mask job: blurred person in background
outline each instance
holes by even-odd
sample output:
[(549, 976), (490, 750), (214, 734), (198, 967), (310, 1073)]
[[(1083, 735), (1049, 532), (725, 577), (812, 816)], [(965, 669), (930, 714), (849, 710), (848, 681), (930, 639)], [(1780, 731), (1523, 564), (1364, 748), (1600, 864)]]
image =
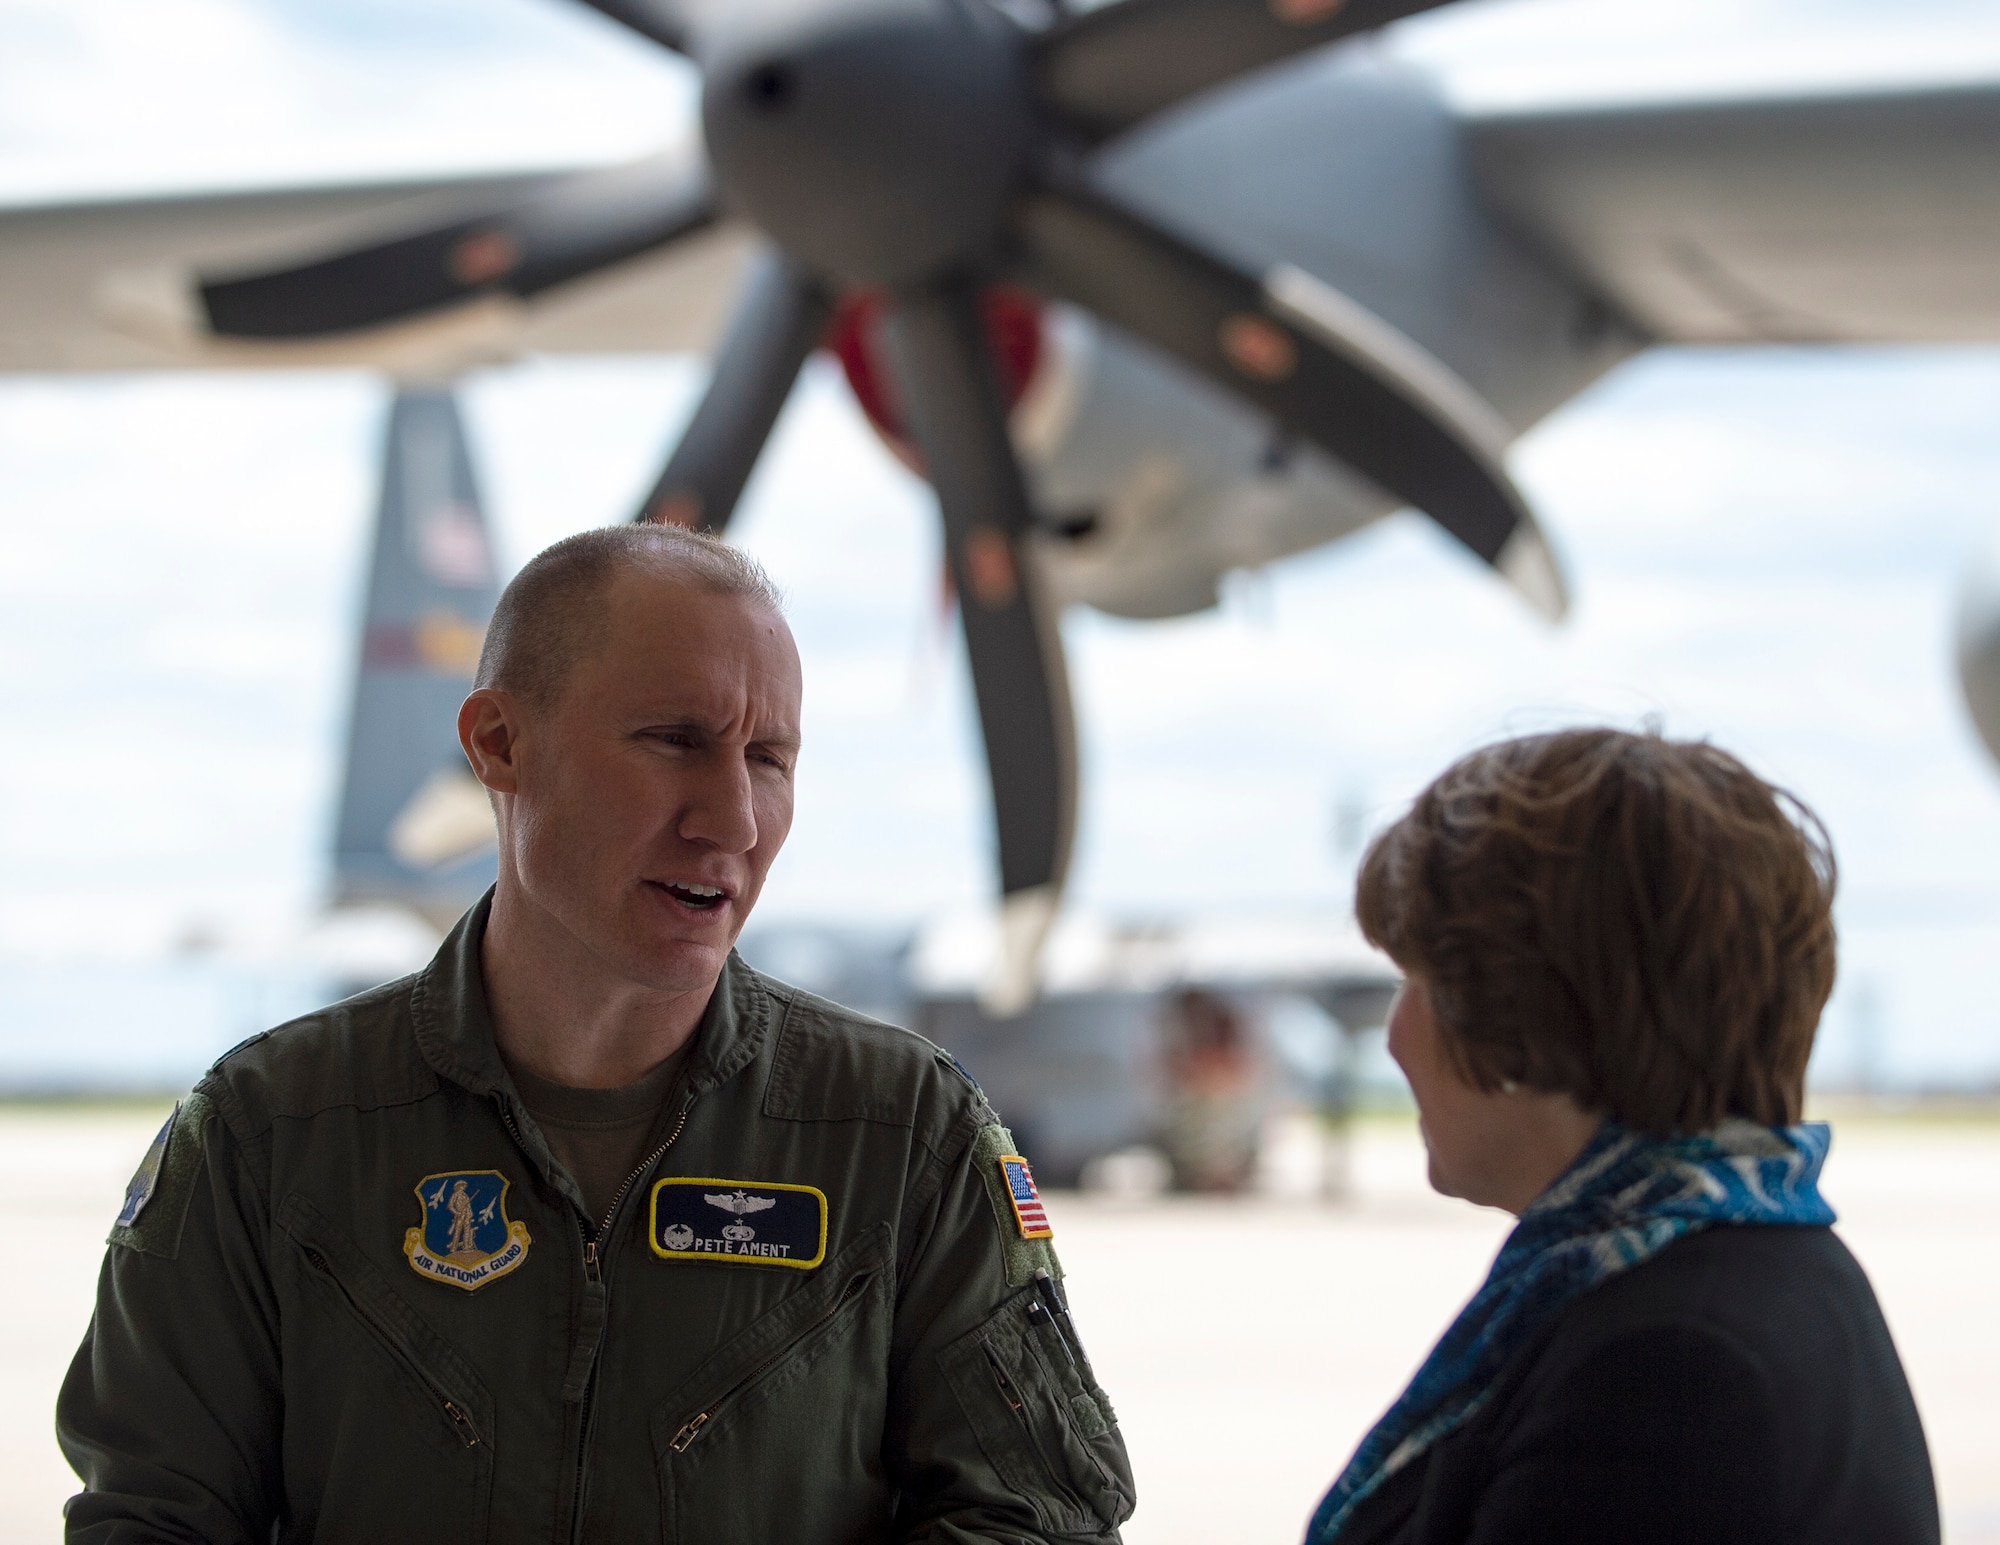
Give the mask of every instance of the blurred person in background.
[(1940, 1530), (1927, 1446), (1902, 1368), (1866, 1276), (1830, 1228), (1835, 1216), (1816, 1188), (1830, 1132), (1800, 1121), (1805, 1068), (1835, 970), (1834, 861), (1823, 827), (1804, 807), (1713, 746), (1593, 728), (1512, 740), (1477, 751), (1446, 771), (1368, 851), (1356, 888), (1361, 927), (1406, 973), (1389, 1021), (1389, 1047), (1413, 1089), (1435, 1190), (1519, 1217), (1483, 1284), (1340, 1474), (1311, 1519), (1307, 1545), (1711, 1545), (1811, 1541), (1818, 1545), (1935, 1545)]
[(1164, 1063), (1168, 1095), (1159, 1138), (1169, 1162), (1174, 1190), (1230, 1195), (1247, 1189), (1255, 1176), (1264, 1100), (1256, 1054), (1242, 1008), (1224, 998), (1199, 988), (1186, 988), (1173, 998), (1164, 1022)]

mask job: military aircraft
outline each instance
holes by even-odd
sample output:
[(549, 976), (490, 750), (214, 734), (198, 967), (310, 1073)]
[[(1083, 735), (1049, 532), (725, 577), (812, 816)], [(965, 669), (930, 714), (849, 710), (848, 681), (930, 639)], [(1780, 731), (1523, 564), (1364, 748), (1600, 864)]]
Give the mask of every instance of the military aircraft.
[(418, 913), (441, 934), (484, 892), (495, 876), (493, 816), (485, 791), (472, 775), (456, 745), (456, 715), (473, 676), (500, 585), (456, 395), (446, 387), (412, 383), (396, 392), (386, 426), (380, 491), (336, 825), (331, 902), (337, 907), (389, 902)]
[[(936, 486), (993, 781), (1005, 945), (987, 1003), (1019, 1008), (1062, 890), (1075, 814), (1074, 740), (1055, 615), (1067, 603), (1149, 618), (1212, 605), (1220, 575), (1333, 540), (1405, 504), (1427, 513), (1552, 618), (1564, 609), (1563, 581), (1504, 462), (1512, 439), (1648, 344), (1972, 340), (2000, 334), (1998, 86), (1813, 93), (1479, 113), (1454, 107), (1435, 80), (1368, 47), (1365, 33), (1436, 5), (1424, 0), (1123, 0), (1086, 11), (1026, 0), (584, 0), (647, 39), (691, 57), (703, 74), (701, 138), (629, 166), (545, 175), (72, 206), (0, 213), (0, 369), (359, 363), (428, 380), (527, 351), (669, 350), (697, 345), (727, 309), (711, 385), (640, 515), (722, 530), (803, 359), (830, 346), (883, 438)], [(1970, 683), (1996, 668), (1982, 632), (1963, 652)]]
[[(1238, 1189), (1251, 1179), (1262, 1117), (1274, 1107), (1307, 1105), (1335, 1123), (1355, 1105), (1363, 1034), (1383, 1027), (1399, 975), (1392, 962), (1365, 942), (1350, 916), (1304, 911), (1258, 915), (1239, 908), (1222, 915), (1137, 920), (1068, 909), (1052, 932), (1041, 997), (1018, 1016), (995, 1018), (979, 1000), (1001, 948), (996, 918), (972, 913), (944, 913), (903, 934), (802, 923), (752, 924), (741, 947), (750, 963), (796, 985), (917, 1031), (950, 1052), (980, 1083), (1048, 1182), (1066, 1186), (1085, 1181), (1091, 1164), (1119, 1152), (1150, 1148), (1168, 1159), (1172, 1182), (1183, 1189)], [(1219, 1139), (1235, 1156), (1216, 1174), (1212, 1162)], [(1228, 1046), (1213, 1045), (1215, 1028), (1228, 1031)]]

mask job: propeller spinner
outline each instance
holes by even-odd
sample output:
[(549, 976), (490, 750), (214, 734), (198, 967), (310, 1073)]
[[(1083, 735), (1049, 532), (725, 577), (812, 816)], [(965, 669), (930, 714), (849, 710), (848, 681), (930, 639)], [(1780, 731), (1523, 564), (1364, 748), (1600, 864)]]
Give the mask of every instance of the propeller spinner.
[(1552, 615), (1564, 606), (1558, 573), (1501, 461), (1506, 432), (1474, 392), (1416, 343), (1298, 268), (1248, 273), (1121, 204), (1093, 180), (1090, 150), (1138, 122), (1248, 71), (1435, 5), (1443, 0), (1125, 0), (1036, 29), (985, 0), (589, 0), (596, 9), (701, 65), (706, 168), (671, 159), (574, 178), (531, 199), (287, 269), (204, 283), (202, 293), (215, 332), (272, 338), (360, 328), (496, 292), (523, 296), (682, 238), (730, 207), (771, 238), (730, 322), (707, 394), (641, 515), (721, 531), (794, 380), (843, 300), (865, 292), (882, 313), (874, 356), (906, 450), (936, 488), (979, 706), (998, 830), (1004, 960), (985, 997), (991, 1011), (1014, 1013), (1033, 999), (1036, 961), (1065, 881), (1076, 809), (1074, 735), (1060, 639), (1030, 539), (1036, 519), (1007, 428), (1008, 385), (989, 345), (992, 286), (1009, 283), (1083, 307), (1201, 372), (1438, 522)]

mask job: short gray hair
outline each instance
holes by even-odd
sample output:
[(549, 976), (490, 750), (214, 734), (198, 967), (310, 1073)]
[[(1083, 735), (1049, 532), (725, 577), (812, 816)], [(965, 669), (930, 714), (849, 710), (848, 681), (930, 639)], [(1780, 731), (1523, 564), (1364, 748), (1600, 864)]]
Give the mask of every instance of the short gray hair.
[(574, 667), (604, 645), (609, 627), (600, 599), (617, 572), (633, 568), (667, 576), (707, 594), (742, 597), (783, 615), (783, 597), (761, 564), (716, 536), (670, 524), (640, 523), (598, 528), (572, 535), (546, 548), (519, 571), (504, 589), (488, 626), (474, 681), (475, 688), (499, 688), (512, 692), (536, 708), (546, 707)]

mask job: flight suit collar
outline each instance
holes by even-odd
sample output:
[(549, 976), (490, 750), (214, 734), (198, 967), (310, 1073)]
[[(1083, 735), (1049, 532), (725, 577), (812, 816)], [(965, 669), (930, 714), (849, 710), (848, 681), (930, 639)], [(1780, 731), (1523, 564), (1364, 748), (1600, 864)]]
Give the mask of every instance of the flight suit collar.
[[(481, 947), (494, 893), (491, 889), (455, 926), (415, 984), (411, 1004), (416, 1039), (423, 1056), (440, 1075), (477, 1094), (500, 1097), (511, 1108), (519, 1108), (518, 1095), (498, 1053), (481, 962)], [(735, 1075), (757, 1055), (773, 1023), (774, 999), (760, 978), (732, 950), (694, 1038), (685, 1088), (691, 1098)]]

